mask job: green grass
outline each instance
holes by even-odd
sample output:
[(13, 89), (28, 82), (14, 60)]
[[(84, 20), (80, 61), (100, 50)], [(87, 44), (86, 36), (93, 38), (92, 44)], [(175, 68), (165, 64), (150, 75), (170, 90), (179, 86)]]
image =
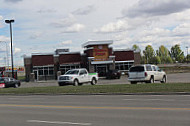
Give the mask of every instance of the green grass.
[(149, 93), (154, 92), (158, 93), (163, 92), (163, 93), (170, 92), (190, 92), (190, 83), (171, 83), (169, 84), (142, 84), (132, 85), (128, 84), (124, 85), (125, 84), (106, 85), (93, 85), (95, 86), (90, 85), (78, 86), (77, 87), (73, 86), (65, 86), (61, 87), (57, 86), (45, 87), (39, 87), (21, 88), (16, 88), (18, 89), (12, 88), (6, 88), (0, 89), (0, 94), (94, 94), (99, 93), (114, 94), (133, 93)]

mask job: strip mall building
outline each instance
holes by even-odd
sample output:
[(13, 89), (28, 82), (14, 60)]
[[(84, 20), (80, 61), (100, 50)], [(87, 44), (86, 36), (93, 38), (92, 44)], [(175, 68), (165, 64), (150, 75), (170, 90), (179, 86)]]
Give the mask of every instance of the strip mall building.
[(35, 80), (48, 80), (57, 79), (58, 72), (59, 74), (63, 74), (67, 71), (71, 69), (80, 68), (86, 68), (90, 72), (98, 72), (100, 77), (101, 76), (105, 76), (105, 75), (108, 70), (117, 69), (123, 72), (127, 72), (132, 65), (136, 64), (140, 64), (140, 52), (136, 52), (133, 50), (119, 49), (121, 50), (113, 50), (112, 46), (111, 48), (110, 46), (114, 42), (109, 40), (110, 41), (89, 41), (85, 43), (82, 45), (84, 49), (84, 53), (82, 54), (79, 52), (71, 52), (70, 53), (68, 49), (58, 49), (54, 52), (56, 53), (48, 54), (34, 54), (33, 53), (31, 57), (26, 57), (24, 58), (24, 62), (26, 74), (26, 78), (28, 81)]

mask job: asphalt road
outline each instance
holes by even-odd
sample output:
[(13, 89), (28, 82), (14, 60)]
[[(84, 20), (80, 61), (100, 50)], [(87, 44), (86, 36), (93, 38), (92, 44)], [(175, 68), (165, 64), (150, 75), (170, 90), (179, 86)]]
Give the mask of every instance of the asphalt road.
[(45, 95), (31, 95), (29, 96), (0, 96), (0, 125), (3, 126), (190, 126), (190, 95), (57, 95), (53, 96)]
[[(167, 82), (170, 83), (176, 83), (180, 82), (185, 83), (190, 83), (190, 73), (178, 73), (174, 74), (168, 74), (167, 77)], [(55, 80), (51, 81), (47, 81), (31, 82), (22, 82), (21, 87), (35, 87), (50, 86), (58, 86), (57, 81)], [(127, 76), (121, 76), (121, 78), (119, 79), (110, 79), (100, 78), (97, 84), (104, 84), (102, 85), (111, 84), (129, 84), (128, 79), (127, 81)]]

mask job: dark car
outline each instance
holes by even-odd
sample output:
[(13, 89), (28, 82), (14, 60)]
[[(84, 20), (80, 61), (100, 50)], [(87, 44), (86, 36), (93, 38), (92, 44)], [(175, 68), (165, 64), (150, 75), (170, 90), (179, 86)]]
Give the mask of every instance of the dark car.
[(2, 86), (3, 84), (5, 88), (11, 87), (18, 88), (21, 84), (21, 82), (20, 81), (10, 77), (1, 77), (0, 79), (0, 83)]
[(118, 70), (109, 70), (106, 74), (106, 78), (109, 79), (117, 79), (115, 78), (120, 79), (121, 75), (121, 72)]

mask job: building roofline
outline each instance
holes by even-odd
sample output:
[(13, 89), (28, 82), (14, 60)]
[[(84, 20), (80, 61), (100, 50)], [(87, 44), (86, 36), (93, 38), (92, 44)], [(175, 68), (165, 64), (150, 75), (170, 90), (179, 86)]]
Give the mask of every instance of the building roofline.
[(83, 44), (82, 45), (83, 48), (91, 45), (102, 45), (107, 44), (108, 45), (113, 44), (113, 40), (100, 40), (102, 41), (95, 40), (91, 40), (93, 41), (89, 41)]
[(115, 49), (113, 50), (114, 52), (119, 51), (135, 51), (132, 49)]
[(32, 53), (32, 56), (39, 55), (54, 55), (54, 53)]
[(77, 52), (63, 52), (59, 53), (59, 55), (64, 54), (81, 54), (79, 51)]

